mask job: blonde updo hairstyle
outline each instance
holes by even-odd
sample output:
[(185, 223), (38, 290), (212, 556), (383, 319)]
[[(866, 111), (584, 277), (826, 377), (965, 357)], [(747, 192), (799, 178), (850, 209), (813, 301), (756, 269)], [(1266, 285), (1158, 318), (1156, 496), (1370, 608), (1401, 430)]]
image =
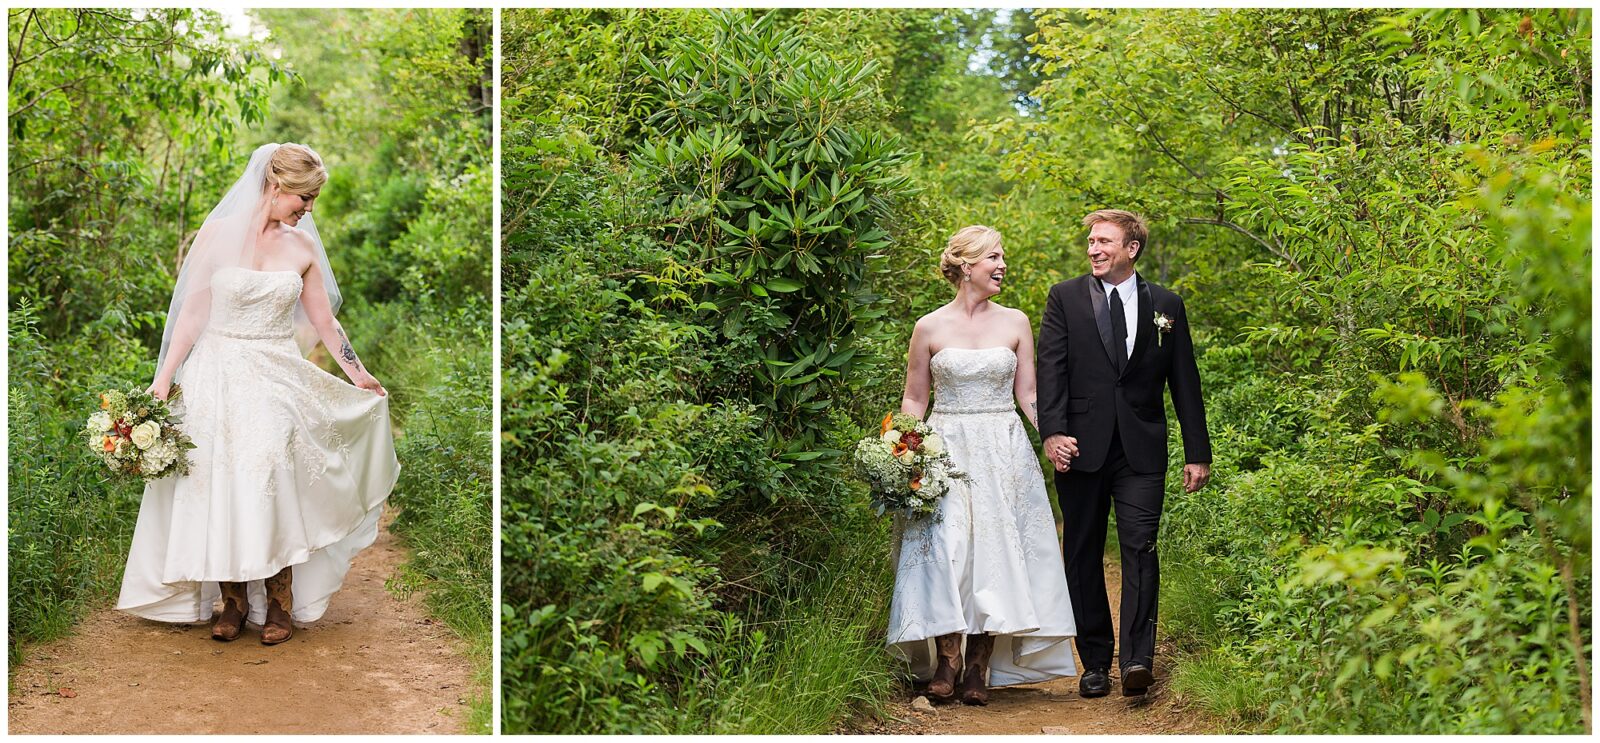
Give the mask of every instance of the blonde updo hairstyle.
[(289, 194), (304, 195), (315, 192), (325, 184), (328, 178), (327, 170), (318, 154), (310, 148), (300, 144), (284, 143), (274, 151), (269, 162), (267, 178), (268, 183), (277, 185), (281, 190)]
[(941, 255), (941, 272), (948, 282), (959, 288), (965, 276), (963, 266), (974, 264), (983, 258), (988, 252), (1001, 245), (1001, 234), (993, 228), (982, 225), (974, 225), (963, 228), (950, 238)]

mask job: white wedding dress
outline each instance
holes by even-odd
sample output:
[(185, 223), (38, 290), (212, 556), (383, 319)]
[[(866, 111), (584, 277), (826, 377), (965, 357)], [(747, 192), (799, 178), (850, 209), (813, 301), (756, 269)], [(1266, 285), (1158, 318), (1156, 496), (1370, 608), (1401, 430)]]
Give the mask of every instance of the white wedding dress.
[(190, 451), (191, 473), (147, 483), (116, 608), (145, 618), (167, 622), (200, 622), (211, 618), (219, 581), (249, 583), (250, 622), (263, 623), (267, 604), (262, 580), (292, 565), (293, 620), (306, 623), (318, 619), (341, 584), (355, 554), (375, 541), (383, 503), (399, 477), (385, 397), (349, 384), (305, 360), (291, 334), (303, 279), (293, 271), (218, 270), (213, 278), (209, 324), (180, 370), (182, 428), (198, 447)]
[(1055, 524), (1039, 463), (1012, 398), (1017, 357), (1009, 347), (980, 349), (943, 348), (930, 359), (934, 408), (927, 421), (946, 443), (955, 465), (969, 475), (970, 482), (957, 482), (940, 502), (938, 517), (905, 522), (899, 546), (888, 633), (890, 650), (907, 661), (918, 680), (930, 679), (936, 666), (934, 638), (950, 633), (996, 635), (988, 685), (1001, 686), (1037, 682), (1077, 674), (1070, 642), (1076, 631)]

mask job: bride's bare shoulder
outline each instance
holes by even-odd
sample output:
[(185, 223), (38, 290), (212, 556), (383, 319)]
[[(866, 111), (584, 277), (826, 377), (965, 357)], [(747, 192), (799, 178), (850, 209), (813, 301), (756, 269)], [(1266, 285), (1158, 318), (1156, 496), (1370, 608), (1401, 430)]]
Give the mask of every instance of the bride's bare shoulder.
[(308, 233), (288, 225), (280, 225), (272, 237), (274, 245), (273, 251), (278, 257), (272, 262), (283, 268), (291, 268), (307, 278), (317, 266), (318, 258), (315, 241)]
[(297, 255), (304, 257), (309, 262), (315, 262), (317, 256), (315, 240), (309, 233), (298, 228), (285, 226), (283, 234), (285, 244), (293, 249)]
[(943, 306), (923, 315), (916, 320), (914, 328), (916, 332), (926, 332), (938, 329), (947, 323), (949, 319), (949, 312), (947, 306)]
[(1001, 323), (1010, 325), (1023, 324), (1030, 324), (1031, 322), (1027, 314), (1022, 310), (1002, 305), (991, 300), (991, 304), (997, 312), (996, 316)]

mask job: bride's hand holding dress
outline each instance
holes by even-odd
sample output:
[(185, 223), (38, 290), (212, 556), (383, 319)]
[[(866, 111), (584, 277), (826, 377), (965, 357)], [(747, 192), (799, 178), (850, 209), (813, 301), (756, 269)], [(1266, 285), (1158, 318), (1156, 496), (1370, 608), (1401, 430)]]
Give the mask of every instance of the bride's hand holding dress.
[[(386, 389), (362, 364), (353, 349), (349, 339), (333, 314), (323, 282), (321, 271), (307, 270), (304, 274), (304, 287), (302, 291), (302, 305), (308, 319), (324, 346), (329, 349), (354, 386), (383, 396), (387, 395)], [(308, 250), (314, 260), (314, 246), (303, 245), (302, 249)], [(307, 239), (302, 233), (295, 233), (295, 240)]]

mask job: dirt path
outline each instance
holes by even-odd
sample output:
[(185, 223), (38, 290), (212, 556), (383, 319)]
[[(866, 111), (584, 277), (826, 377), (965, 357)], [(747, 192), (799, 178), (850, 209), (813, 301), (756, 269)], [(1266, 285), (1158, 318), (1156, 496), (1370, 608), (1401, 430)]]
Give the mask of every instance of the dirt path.
[(401, 602), (384, 589), (404, 555), (389, 531), (387, 518), (376, 544), (359, 554), (325, 616), (280, 646), (261, 646), (258, 628), (251, 626), (233, 643), (211, 641), (208, 624), (167, 625), (104, 609), (93, 614), (69, 637), (35, 648), (11, 680), (9, 706), (9, 733), (235, 733), (460, 733), (466, 715), (472, 669), (446, 626), (427, 617), (419, 595)]
[[(1184, 711), (1170, 690), (1171, 669), (1162, 663), (1173, 656), (1157, 649), (1156, 684), (1144, 697), (1122, 697), (1117, 669), (1112, 669), (1112, 694), (1091, 700), (1079, 697), (1077, 676), (1042, 683), (991, 690), (991, 701), (986, 707), (971, 707), (959, 704), (936, 706), (932, 712), (920, 712), (913, 708), (914, 696), (897, 700), (889, 712), (898, 719), (868, 733), (985, 735), (1000, 734), (1194, 734), (1211, 732), (1201, 716)], [(1107, 582), (1113, 616), (1119, 616), (1121, 574), (1119, 562), (1113, 558), (1106, 561)], [(1080, 671), (1083, 666), (1073, 650)]]

